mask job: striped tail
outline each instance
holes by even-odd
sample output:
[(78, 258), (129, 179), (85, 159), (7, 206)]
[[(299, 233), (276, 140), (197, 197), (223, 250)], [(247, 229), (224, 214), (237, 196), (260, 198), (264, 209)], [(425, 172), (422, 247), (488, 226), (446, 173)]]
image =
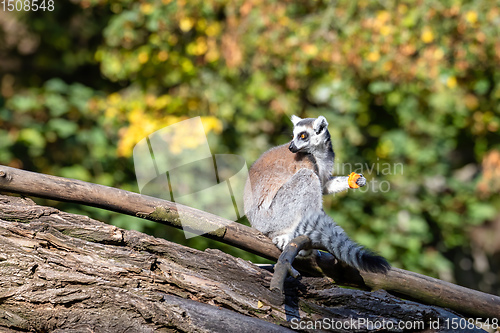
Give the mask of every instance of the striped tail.
[(296, 228), (293, 234), (292, 239), (301, 235), (306, 235), (310, 238), (314, 248), (324, 249), (333, 254), (336, 258), (357, 269), (363, 271), (381, 273), (385, 273), (390, 269), (390, 265), (385, 258), (375, 254), (369, 250), (364, 248), (360, 245), (350, 239), (342, 228), (335, 223), (324, 211), (309, 213)]

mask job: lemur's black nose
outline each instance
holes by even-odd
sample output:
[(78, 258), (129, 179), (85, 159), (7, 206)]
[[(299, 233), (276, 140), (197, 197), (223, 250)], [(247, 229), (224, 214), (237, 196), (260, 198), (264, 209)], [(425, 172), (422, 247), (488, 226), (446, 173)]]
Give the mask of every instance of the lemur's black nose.
[(294, 153), (298, 152), (297, 151), (297, 148), (294, 143), (293, 141), (292, 141), (289, 146), (289, 150)]

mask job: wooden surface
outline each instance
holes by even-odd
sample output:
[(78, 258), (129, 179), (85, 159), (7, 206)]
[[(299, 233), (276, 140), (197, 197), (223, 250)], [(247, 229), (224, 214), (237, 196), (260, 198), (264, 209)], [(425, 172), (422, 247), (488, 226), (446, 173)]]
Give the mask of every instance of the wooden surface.
[[(425, 303), (451, 309), (471, 318), (500, 318), (500, 297), (462, 287), (436, 279), (393, 267), (386, 275), (361, 272), (339, 264), (332, 255), (324, 253), (320, 256), (307, 261), (297, 261), (294, 267), (303, 273), (329, 276), (338, 284), (369, 290), (383, 289), (399, 296)], [(12, 168), (0, 165), (0, 190), (52, 199), (72, 202), (97, 207), (144, 218), (181, 228), (176, 205), (168, 201), (154, 198), (118, 189), (71, 179), (40, 174)], [(225, 220), (217, 216), (188, 207), (182, 208), (193, 227), (198, 227), (202, 230), (217, 230), (205, 236), (234, 246), (276, 261), (281, 253), (269, 239), (256, 230), (240, 224)]]
[[(351, 320), (382, 321), (394, 323), (416, 321), (428, 322), (440, 320), (441, 325), (433, 332), (453, 332), (444, 326), (444, 320), (461, 317), (440, 308), (402, 300), (383, 291), (371, 292), (340, 288), (332, 284), (330, 279), (323, 277), (304, 277), (300, 280), (288, 279), (285, 285), (285, 305), (275, 305), (278, 295), (269, 290), (272, 274), (248, 262), (215, 250), (199, 251), (134, 231), (128, 231), (93, 220), (87, 217), (65, 213), (53, 208), (35, 205), (31, 200), (0, 195), (0, 332), (27, 331), (52, 332), (287, 332), (294, 320), (324, 320), (347, 323)], [(357, 332), (371, 331), (362, 325), (357, 328)], [(351, 327), (338, 332), (353, 332)]]

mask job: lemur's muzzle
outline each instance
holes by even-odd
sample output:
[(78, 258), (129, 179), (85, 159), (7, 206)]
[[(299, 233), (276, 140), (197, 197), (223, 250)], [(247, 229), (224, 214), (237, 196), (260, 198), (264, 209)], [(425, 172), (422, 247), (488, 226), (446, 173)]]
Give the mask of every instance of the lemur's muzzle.
[(290, 143), (289, 150), (293, 153), (297, 153), (299, 150), (295, 145), (293, 141)]

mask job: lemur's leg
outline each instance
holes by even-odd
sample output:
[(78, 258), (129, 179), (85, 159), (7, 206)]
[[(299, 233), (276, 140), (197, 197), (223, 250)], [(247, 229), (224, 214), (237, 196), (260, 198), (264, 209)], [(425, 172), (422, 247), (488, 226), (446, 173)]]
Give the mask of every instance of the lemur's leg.
[[(290, 238), (307, 212), (312, 210), (315, 211), (322, 209), (322, 194), (320, 181), (318, 176), (310, 169), (301, 169), (288, 181), (284, 184), (276, 194), (267, 212), (262, 212), (263, 217), (267, 225), (267, 229), (270, 230), (266, 235), (271, 238), (274, 244), (282, 250), (294, 238)], [(309, 254), (305, 251), (301, 251), (298, 255), (305, 256)]]
[(323, 195), (336, 193), (346, 190), (350, 188), (357, 188), (362, 187), (366, 185), (366, 179), (363, 175), (352, 172), (349, 176), (342, 176), (332, 177), (324, 186), (323, 191)]
[(332, 254), (338, 259), (351, 266), (364, 271), (377, 272), (386, 273), (391, 267), (384, 258), (364, 248), (349, 238), (343, 229), (339, 226), (322, 210), (320, 211), (311, 211), (305, 214), (294, 232), (288, 236), (292, 239), (301, 235), (306, 235), (310, 238), (313, 248), (326, 250)]
[[(342, 261), (361, 270), (379, 272), (384, 272), (389, 269), (389, 265), (385, 259), (372, 253), (350, 239), (341, 227), (336, 224), (322, 209), (322, 196), (321, 185), (318, 177), (312, 170), (302, 169), (293, 176), (277, 193), (265, 217), (270, 231), (267, 235), (277, 247), (283, 250), (290, 241), (301, 235), (307, 235), (311, 240), (313, 248), (326, 250)], [(346, 177), (345, 183), (356, 185), (357, 180), (361, 183), (366, 180), (361, 175), (355, 174), (357, 177), (352, 176)], [(299, 256), (307, 256), (311, 251), (300, 251)]]
[[(281, 251), (291, 240), (303, 234), (310, 238), (314, 249), (322, 249), (331, 253), (340, 260), (360, 270), (379, 272), (384, 272), (389, 269), (389, 265), (385, 259), (374, 254), (351, 240), (341, 227), (336, 224), (322, 209), (321, 185), (317, 176), (312, 170), (302, 169), (293, 176), (277, 193), (270, 207), (268, 221), (274, 231), (267, 234)], [(353, 184), (363, 178), (359, 174), (354, 174), (358, 177), (352, 177), (350, 182), (347, 176), (345, 182)], [(307, 256), (311, 251), (300, 251), (299, 256)]]

